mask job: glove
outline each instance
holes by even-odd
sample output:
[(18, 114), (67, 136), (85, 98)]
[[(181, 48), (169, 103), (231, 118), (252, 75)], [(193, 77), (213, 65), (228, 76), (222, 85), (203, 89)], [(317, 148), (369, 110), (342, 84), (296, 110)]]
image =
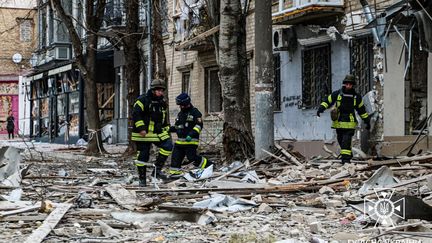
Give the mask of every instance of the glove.
[(321, 113), (319, 109), (316, 114), (319, 118), (320, 116), (320, 115), (322, 112)]
[(185, 139), (186, 141), (190, 142), (192, 139), (192, 137), (188, 135)]
[(139, 132), (142, 137), (145, 137), (147, 133), (145, 130), (143, 130)]

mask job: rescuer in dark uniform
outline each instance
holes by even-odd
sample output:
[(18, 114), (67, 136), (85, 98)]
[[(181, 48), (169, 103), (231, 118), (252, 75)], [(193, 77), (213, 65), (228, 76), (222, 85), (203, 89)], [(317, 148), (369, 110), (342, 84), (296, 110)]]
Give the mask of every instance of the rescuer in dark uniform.
[(317, 112), (318, 118), (322, 112), (335, 104), (335, 106), (331, 112), (332, 124), (332, 128), (336, 129), (337, 137), (338, 142), (341, 148), (341, 157), (342, 163), (349, 163), (352, 157), (352, 152), (351, 148), (352, 138), (355, 132), (355, 129), (357, 125), (357, 120), (354, 111), (355, 109), (366, 125), (366, 129), (370, 130), (370, 121), (368, 113), (367, 113), (361, 96), (355, 91), (353, 87), (356, 84), (354, 75), (347, 75), (343, 81), (342, 89), (335, 91), (322, 102)]
[(170, 172), (171, 176), (174, 177), (179, 176), (183, 174), (181, 167), (185, 155), (191, 163), (192, 161), (194, 165), (202, 169), (206, 168), (212, 164), (212, 162), (206, 158), (197, 154), (197, 150), (199, 142), (199, 137), (203, 127), (202, 113), (198, 109), (191, 104), (191, 100), (188, 94), (182, 93), (176, 97), (176, 104), (180, 106), (180, 111), (176, 119), (175, 126), (171, 126), (170, 132), (176, 132), (178, 138), (175, 143), (172, 158)]
[(172, 141), (169, 132), (170, 126), (167, 115), (167, 103), (164, 98), (165, 84), (163, 80), (156, 79), (151, 82), (150, 90), (144, 95), (139, 96), (134, 103), (132, 116), (133, 122), (132, 141), (136, 142), (138, 155), (135, 165), (137, 166), (140, 186), (146, 186), (146, 164), (149, 160), (151, 146), (154, 144), (160, 149), (154, 165), (154, 169), (152, 173), (155, 177), (162, 179), (167, 179), (166, 175), (162, 172), (162, 168), (169, 155), (171, 154), (173, 147)]

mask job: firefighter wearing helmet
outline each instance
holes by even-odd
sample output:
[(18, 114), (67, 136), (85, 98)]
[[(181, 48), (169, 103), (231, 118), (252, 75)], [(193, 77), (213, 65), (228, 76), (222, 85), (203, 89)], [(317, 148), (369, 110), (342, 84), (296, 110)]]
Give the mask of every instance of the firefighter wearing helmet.
[(353, 75), (347, 75), (343, 81), (343, 87), (339, 90), (335, 91), (323, 100), (317, 112), (318, 118), (327, 108), (333, 107), (331, 112), (332, 128), (336, 129), (337, 139), (341, 148), (340, 153), (342, 163), (349, 163), (352, 157), (352, 138), (355, 132), (355, 128), (357, 127), (357, 119), (354, 111), (356, 111), (362, 119), (366, 125), (366, 129), (370, 130), (370, 119), (368, 113), (367, 113), (361, 96), (354, 90), (355, 78)]
[(168, 121), (167, 110), (167, 103), (164, 97), (164, 92), (166, 88), (164, 80), (154, 79), (151, 83), (150, 88), (147, 93), (138, 97), (134, 103), (132, 116), (133, 122), (133, 128), (131, 140), (135, 142), (137, 147), (137, 160), (135, 160), (135, 164), (137, 167), (140, 186), (146, 186), (146, 167), (150, 158), (150, 150), (153, 144), (160, 148), (159, 149), (152, 174), (159, 179), (167, 179), (166, 175), (162, 172), (162, 168), (169, 155), (171, 154), (173, 147), (172, 141), (169, 133), (170, 125)]

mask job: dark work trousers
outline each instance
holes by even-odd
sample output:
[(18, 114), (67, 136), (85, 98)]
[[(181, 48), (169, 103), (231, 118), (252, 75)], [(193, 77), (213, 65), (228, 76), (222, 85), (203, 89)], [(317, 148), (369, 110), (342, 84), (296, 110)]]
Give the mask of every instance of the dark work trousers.
[(340, 155), (341, 153), (341, 157), (342, 163), (349, 162), (351, 162), (350, 161), (352, 157), (352, 137), (354, 136), (355, 130), (356, 129), (336, 129), (338, 143), (339, 143), (341, 150)]
[(197, 154), (197, 150), (198, 146), (196, 145), (181, 145), (175, 144), (172, 156), (171, 167), (171, 169), (178, 170), (180, 170), (184, 157), (186, 156), (188, 160), (198, 167), (202, 165), (205, 167), (209, 166), (210, 162), (205, 158)]
[(8, 128), (8, 138), (11, 139), (11, 138), (14, 139), (14, 130), (13, 129), (9, 130)]
[[(144, 142), (136, 141), (138, 156), (137, 160), (142, 162), (148, 162), (150, 157), (150, 153), (151, 145), (154, 144), (158, 147), (159, 147), (159, 151), (155, 164), (156, 168), (160, 170), (163, 166), (169, 155), (170, 155), (173, 148), (172, 140), (171, 139), (167, 139), (167, 140), (159, 142)], [(137, 166), (139, 166), (138, 163)]]

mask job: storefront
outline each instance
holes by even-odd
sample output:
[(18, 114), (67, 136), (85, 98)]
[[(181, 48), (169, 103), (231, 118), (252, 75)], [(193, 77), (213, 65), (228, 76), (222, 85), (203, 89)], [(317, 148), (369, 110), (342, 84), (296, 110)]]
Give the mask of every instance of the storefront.
[(72, 143), (84, 135), (84, 112), (83, 95), (79, 72), (74, 69), (72, 63), (27, 77), (30, 82), (29, 92), (31, 117), (30, 124), (30, 136), (44, 141)]
[(0, 134), (7, 134), (6, 126), (7, 124), (6, 120), (9, 115), (10, 110), (15, 119), (15, 133), (18, 133), (18, 111), (19, 107), (18, 100), (18, 77), (6, 76), (0, 78)]

